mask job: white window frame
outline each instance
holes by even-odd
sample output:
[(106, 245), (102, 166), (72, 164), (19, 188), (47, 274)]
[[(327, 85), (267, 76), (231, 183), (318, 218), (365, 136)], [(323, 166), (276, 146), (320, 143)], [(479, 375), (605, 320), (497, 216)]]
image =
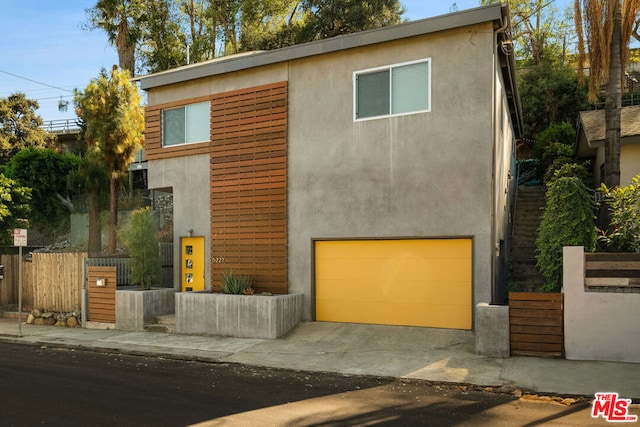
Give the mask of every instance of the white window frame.
[[(432, 91), (431, 87), (432, 75), (431, 57), (417, 60), (399, 63), (378, 67), (361, 70), (353, 72), (353, 121), (358, 122), (393, 117), (403, 116), (431, 112), (431, 97)], [(393, 78), (393, 69), (401, 67), (421, 63), (427, 63), (428, 70), (427, 93), (428, 96), (426, 109), (400, 113), (394, 113), (391, 111), (393, 104), (393, 88), (392, 84)], [(389, 69), (389, 113), (381, 115), (373, 116), (362, 118), (358, 118), (358, 84), (357, 80), (359, 75), (364, 75), (384, 71)]]
[[(161, 110), (161, 142), (162, 146), (167, 148), (172, 147), (177, 147), (191, 144), (195, 144), (210, 141), (210, 101), (202, 101), (175, 107), (167, 108)], [(188, 120), (186, 116), (187, 112), (187, 107), (192, 106), (198, 105), (199, 104), (206, 104), (208, 113), (207, 116), (207, 138), (202, 140), (192, 141), (187, 142), (187, 136), (186, 138), (188, 132), (187, 127)], [(181, 108), (184, 112), (184, 133), (185, 131), (184, 140), (185, 142), (178, 143), (169, 145), (165, 144), (165, 137), (166, 133), (165, 128), (165, 112), (170, 111), (180, 110)]]

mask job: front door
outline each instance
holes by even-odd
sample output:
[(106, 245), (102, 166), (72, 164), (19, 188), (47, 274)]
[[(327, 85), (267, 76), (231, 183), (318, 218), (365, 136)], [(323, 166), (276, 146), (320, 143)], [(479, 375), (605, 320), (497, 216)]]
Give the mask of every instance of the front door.
[(204, 237), (181, 237), (181, 288), (182, 292), (189, 292), (193, 291), (204, 290), (204, 276), (205, 264)]

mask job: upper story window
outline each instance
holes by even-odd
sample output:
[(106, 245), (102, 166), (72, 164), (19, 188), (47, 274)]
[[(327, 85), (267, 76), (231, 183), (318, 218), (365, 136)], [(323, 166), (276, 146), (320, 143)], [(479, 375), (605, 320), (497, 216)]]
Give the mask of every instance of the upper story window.
[(207, 101), (175, 108), (162, 110), (162, 140), (163, 146), (172, 146), (174, 145), (210, 141), (210, 103)]
[(354, 120), (359, 120), (426, 112), (430, 111), (431, 77), (431, 59), (425, 59), (417, 61), (409, 62), (354, 72)]

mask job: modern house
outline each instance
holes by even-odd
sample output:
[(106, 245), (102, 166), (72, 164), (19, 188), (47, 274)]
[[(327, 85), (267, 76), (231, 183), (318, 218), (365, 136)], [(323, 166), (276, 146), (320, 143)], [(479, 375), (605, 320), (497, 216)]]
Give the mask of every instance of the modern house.
[[(605, 121), (605, 109), (599, 110), (582, 111), (579, 116), (576, 149), (576, 154), (578, 158), (591, 160), (593, 169), (594, 185), (598, 186), (602, 181), (604, 162), (604, 147), (606, 126)], [(628, 185), (632, 178), (640, 174), (640, 105), (623, 107), (621, 111), (621, 118), (620, 177), (620, 185)]]
[(145, 156), (148, 162), (148, 187), (174, 193), (175, 287), (181, 291), (220, 289), (223, 271), (253, 276), (256, 292), (304, 294), (303, 319), (307, 320), (404, 325), (472, 330), (474, 326), (474, 306), (481, 302), (502, 303), (503, 259), (508, 250), (516, 140), (521, 134), (521, 112), (517, 90), (508, 6), (496, 4), (446, 15), (280, 49), (225, 57), (138, 78), (142, 89), (147, 91)]

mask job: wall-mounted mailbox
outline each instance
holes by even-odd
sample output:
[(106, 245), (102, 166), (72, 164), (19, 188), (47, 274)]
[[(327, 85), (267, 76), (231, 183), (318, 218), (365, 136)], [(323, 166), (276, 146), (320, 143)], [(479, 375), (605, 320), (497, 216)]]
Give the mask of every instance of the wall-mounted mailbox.
[(96, 286), (99, 287), (105, 287), (107, 284), (107, 279), (105, 278), (97, 278), (96, 281)]
[(0, 280), (3, 280), (4, 276), (4, 265), (0, 264)]

